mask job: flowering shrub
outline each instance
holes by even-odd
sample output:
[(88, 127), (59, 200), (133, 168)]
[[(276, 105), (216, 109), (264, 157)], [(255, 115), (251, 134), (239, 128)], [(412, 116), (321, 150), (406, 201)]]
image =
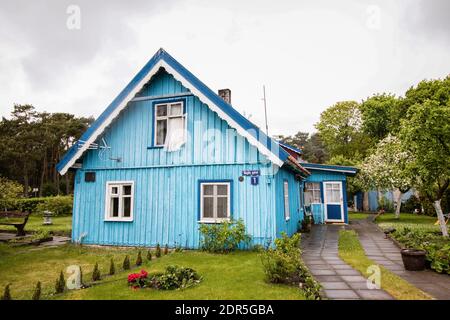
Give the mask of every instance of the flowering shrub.
[(133, 273), (128, 276), (128, 285), (135, 289), (140, 288), (151, 288), (163, 290), (185, 289), (199, 283), (202, 279), (194, 269), (175, 266), (168, 266), (164, 273), (155, 274), (150, 277), (144, 269), (139, 273)]
[(134, 288), (142, 288), (146, 287), (148, 283), (148, 278), (147, 280), (148, 274), (145, 270), (141, 270), (140, 273), (133, 273), (129, 275), (128, 276), (128, 285)]

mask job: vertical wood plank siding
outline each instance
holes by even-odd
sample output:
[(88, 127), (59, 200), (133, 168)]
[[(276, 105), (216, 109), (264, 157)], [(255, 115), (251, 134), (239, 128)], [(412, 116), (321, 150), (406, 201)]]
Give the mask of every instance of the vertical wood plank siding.
[(315, 223), (324, 223), (324, 209), (323, 202), (324, 204), (323, 193), (323, 181), (342, 181), (344, 216), (345, 222), (348, 223), (348, 206), (346, 192), (346, 176), (344, 173), (332, 172), (326, 172), (318, 170), (308, 169), (312, 173), (306, 180), (306, 182), (320, 182), (321, 188), (321, 196), (322, 204), (312, 204), (312, 212), (314, 219)]
[[(206, 179), (229, 179), (233, 181), (232, 208), (232, 217), (236, 219), (243, 218), (248, 232), (254, 237), (254, 243), (264, 244), (268, 240), (273, 241), (277, 227), (284, 228), (291, 234), (297, 228), (299, 203), (295, 202), (299, 194), (297, 183), (290, 186), (292, 206), (291, 221), (287, 224), (278, 222), (279, 205), (276, 197), (283, 186), (277, 184), (279, 172), (275, 177), (261, 176), (258, 186), (251, 186), (249, 176), (241, 183), (238, 179), (243, 170), (254, 169), (264, 170), (267, 160), (252, 146), (240, 136), (195, 96), (186, 96), (186, 103), (188, 141), (179, 151), (167, 152), (161, 148), (152, 148), (153, 104), (156, 100), (132, 101), (116, 120), (106, 130), (103, 136), (111, 149), (109, 153), (101, 155), (99, 150), (89, 150), (83, 157), (83, 168), (77, 171), (75, 181), (73, 232), (74, 242), (84, 234), (83, 243), (112, 245), (153, 246), (158, 243), (171, 246), (179, 245), (190, 248), (197, 248), (199, 244), (199, 202), (198, 181)], [(118, 222), (104, 221), (106, 181), (130, 180), (135, 182), (134, 191), (134, 220), (130, 222)], [(151, 96), (183, 93), (188, 91), (167, 72), (158, 72), (137, 96)], [(87, 170), (96, 172), (96, 182), (84, 182), (84, 174)], [(283, 173), (283, 178), (294, 179), (291, 174)], [(121, 158), (120, 162), (108, 158)]]

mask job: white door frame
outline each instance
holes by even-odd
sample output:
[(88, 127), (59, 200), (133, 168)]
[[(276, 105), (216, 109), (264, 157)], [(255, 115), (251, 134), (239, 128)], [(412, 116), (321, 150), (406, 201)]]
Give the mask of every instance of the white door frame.
[[(343, 193), (343, 188), (342, 181), (323, 181), (324, 206), (325, 222), (344, 222), (345, 220), (344, 214)], [(329, 184), (336, 184), (337, 182), (340, 186), (340, 201), (339, 203), (331, 202), (327, 202), (326, 185)], [(341, 219), (328, 219), (327, 210), (327, 204), (329, 204), (340, 205), (341, 209)]]

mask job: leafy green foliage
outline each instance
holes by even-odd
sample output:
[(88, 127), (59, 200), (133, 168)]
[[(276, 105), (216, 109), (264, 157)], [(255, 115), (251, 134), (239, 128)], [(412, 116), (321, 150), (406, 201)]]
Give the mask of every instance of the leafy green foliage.
[(72, 173), (66, 174), (63, 182), (55, 171), (55, 166), (67, 150), (87, 128), (94, 119), (79, 117), (66, 113), (55, 113), (51, 114), (44, 112), (38, 113), (32, 105), (15, 105), (9, 119), (5, 118), (0, 120), (0, 162), (1, 174), (12, 180), (19, 181), (23, 186), (23, 195), (27, 197), (32, 187), (39, 187), (39, 196), (59, 194), (70, 194), (71, 188)]
[(10, 284), (7, 284), (4, 289), (4, 292), (1, 298), (1, 300), (12, 300), (12, 298), (10, 292)]
[(298, 284), (308, 299), (316, 300), (320, 298), (320, 286), (314, 279), (306, 266), (301, 259), (300, 240), (300, 234), (298, 233), (289, 238), (285, 233), (282, 233), (282, 237), (275, 240), (275, 248), (270, 248), (264, 251), (260, 255), (266, 277), (269, 282), (276, 283)]
[(157, 258), (161, 257), (161, 248), (159, 243), (158, 243), (155, 250), (155, 255)]
[(65, 289), (65, 280), (63, 271), (61, 271), (58, 279), (56, 280), (55, 285), (55, 293), (58, 294), (63, 293)]
[(167, 290), (184, 289), (192, 286), (199, 283), (202, 279), (198, 273), (194, 270), (190, 268), (184, 267), (180, 267), (175, 265), (171, 265), (166, 267), (165, 273), (155, 275), (151, 278), (150, 283), (150, 287), (163, 290)]
[(248, 244), (252, 237), (246, 233), (245, 227), (243, 219), (226, 221), (221, 223), (207, 224), (202, 224), (199, 228), (202, 237), (201, 240), (200, 245), (203, 250), (214, 253), (225, 253), (236, 250), (241, 243)]
[(151, 250), (148, 250), (147, 253), (147, 260), (150, 261), (152, 260), (152, 254)]
[[(397, 130), (399, 126), (399, 119), (394, 111), (397, 109), (398, 99), (392, 94), (376, 94), (362, 102), (360, 106), (362, 122), (362, 130), (376, 142), (377, 142), (383, 139), (390, 133)], [(397, 115), (401, 117), (401, 114)]]
[(35, 214), (42, 214), (44, 210), (49, 210), (55, 215), (68, 215), (72, 214), (73, 198), (72, 196), (58, 196), (54, 197), (32, 198), (12, 198), (0, 199), (0, 207), (22, 211), (29, 211)]
[(360, 109), (358, 103), (354, 101), (343, 101), (335, 104), (321, 113), (320, 121), (314, 125), (318, 131), (319, 135), (331, 157), (341, 155), (347, 159), (361, 159), (366, 155), (371, 143), (371, 139), (361, 130), (362, 122)]
[(92, 281), (99, 281), (101, 278), (101, 274), (99, 268), (98, 263), (96, 263), (93, 270), (92, 275)]
[(11, 199), (15, 199), (21, 196), (21, 195), (23, 191), (23, 186), (17, 182), (12, 180), (10, 180), (4, 177), (0, 176), (0, 205), (4, 208), (8, 208), (8, 200)]
[(33, 293), (32, 300), (40, 300), (41, 294), (41, 283), (39, 280), (36, 285), (35, 289)]
[(436, 233), (422, 230), (414, 230), (406, 227), (395, 231), (392, 235), (394, 238), (407, 248), (422, 249), (427, 252), (426, 257), (427, 260), (430, 264), (431, 268), (440, 273), (445, 273), (450, 274), (450, 239), (441, 236)]
[(280, 135), (275, 137), (276, 139), (280, 141), (296, 148), (303, 151), (302, 158), (307, 161), (313, 163), (324, 163), (328, 160), (328, 155), (320, 137), (317, 133), (313, 133), (310, 135), (309, 133), (300, 131), (292, 136), (284, 136)]
[(130, 268), (130, 262), (129, 257), (130, 256), (126, 255), (123, 262), (122, 266), (123, 270), (129, 270)]
[(115, 265), (114, 260), (112, 257), (110, 261), (109, 275), (114, 275), (115, 273)]
[(137, 256), (136, 263), (135, 262), (136, 266), (141, 266), (142, 264), (142, 260), (141, 251), (139, 251)]

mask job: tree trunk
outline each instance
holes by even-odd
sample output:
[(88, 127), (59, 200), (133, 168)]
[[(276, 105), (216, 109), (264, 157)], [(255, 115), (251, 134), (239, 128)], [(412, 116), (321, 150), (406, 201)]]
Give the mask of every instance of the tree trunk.
[(399, 219), (400, 217), (400, 212), (402, 203), (401, 199), (403, 194), (401, 190), (397, 188), (393, 191), (395, 206), (395, 218)]
[(363, 211), (368, 212), (370, 210), (369, 205), (369, 194), (368, 192), (364, 192), (363, 195)]
[(47, 167), (47, 155), (45, 154), (43, 161), (43, 165), (40, 179), (39, 196), (40, 197), (42, 197), (43, 188), (45, 175)]
[(29, 183), (29, 178), (28, 173), (26, 170), (24, 173), (24, 196), (27, 197), (28, 197)]
[(433, 201), (433, 207), (434, 207), (437, 214), (438, 219), (442, 234), (445, 237), (449, 237), (449, 236), (447, 228), (441, 206), (441, 199), (440, 199)]

